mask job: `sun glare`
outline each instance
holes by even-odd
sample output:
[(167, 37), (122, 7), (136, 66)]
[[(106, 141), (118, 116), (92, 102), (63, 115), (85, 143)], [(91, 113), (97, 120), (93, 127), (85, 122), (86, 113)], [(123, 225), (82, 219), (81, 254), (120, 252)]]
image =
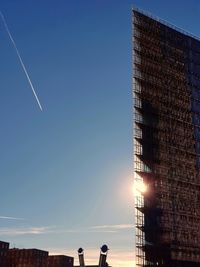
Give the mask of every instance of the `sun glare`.
[(134, 191), (137, 195), (139, 193), (143, 193), (147, 192), (147, 185), (142, 181), (135, 181), (134, 184)]

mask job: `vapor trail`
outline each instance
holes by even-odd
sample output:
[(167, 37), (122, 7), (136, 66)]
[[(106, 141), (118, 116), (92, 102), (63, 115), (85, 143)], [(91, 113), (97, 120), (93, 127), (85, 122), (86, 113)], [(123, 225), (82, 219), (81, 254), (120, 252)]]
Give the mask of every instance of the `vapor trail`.
[(14, 40), (11, 34), (5, 19), (4, 16), (0, 10), (0, 15), (2, 19), (4, 25), (10, 39), (14, 47), (18, 57), (21, 65), (26, 76), (31, 88), (36, 100), (41, 111), (43, 110), (38, 97), (36, 93), (30, 78), (25, 66), (22, 59), (18, 49)]
[(0, 219), (11, 220), (24, 220), (24, 218), (20, 218), (7, 216), (0, 216)]

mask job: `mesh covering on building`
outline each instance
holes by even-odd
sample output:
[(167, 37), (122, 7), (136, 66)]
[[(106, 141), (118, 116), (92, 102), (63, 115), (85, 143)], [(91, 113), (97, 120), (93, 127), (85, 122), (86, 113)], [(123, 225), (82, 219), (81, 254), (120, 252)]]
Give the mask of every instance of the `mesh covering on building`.
[(134, 8), (133, 15), (133, 78), (134, 113), (134, 178), (136, 190), (135, 199), (136, 241), (136, 266), (195, 267), (200, 266), (200, 41), (190, 36), (176, 30), (142, 13)]

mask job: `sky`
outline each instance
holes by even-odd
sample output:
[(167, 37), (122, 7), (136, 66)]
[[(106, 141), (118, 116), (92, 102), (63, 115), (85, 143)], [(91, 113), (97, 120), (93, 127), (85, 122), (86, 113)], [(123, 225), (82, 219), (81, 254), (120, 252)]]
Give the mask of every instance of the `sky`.
[(197, 35), (200, 36), (199, 20), (200, 4), (198, 0), (183, 1), (137, 0), (43, 0), (0, 0), (0, 9), (3, 13), (43, 108), (41, 113), (11, 42), (1, 20), (0, 27), (0, 84), (0, 119), (1, 123), (0, 144), (0, 174), (1, 180), (0, 193), (1, 197), (0, 216), (0, 240), (9, 241), (11, 247), (28, 248), (34, 247), (48, 251), (52, 254), (63, 254), (74, 256), (77, 264), (77, 248), (84, 247), (86, 263), (98, 263), (99, 249), (104, 243), (109, 246), (108, 261), (113, 267), (134, 267), (134, 222), (132, 144), (132, 78), (131, 9), (134, 5)]

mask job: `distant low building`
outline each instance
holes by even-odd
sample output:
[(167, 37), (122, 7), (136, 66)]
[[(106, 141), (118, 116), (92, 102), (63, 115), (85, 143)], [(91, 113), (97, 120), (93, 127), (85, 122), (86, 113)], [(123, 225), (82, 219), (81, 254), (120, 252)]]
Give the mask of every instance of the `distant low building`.
[(21, 249), (15, 248), (9, 249), (9, 243), (1, 241), (0, 242), (0, 267), (73, 267), (74, 259), (73, 257), (62, 255), (50, 255), (49, 257), (49, 252), (33, 248), (34, 249)]
[(3, 267), (7, 267), (7, 255), (9, 248), (9, 243), (1, 241), (0, 242), (0, 266)]
[(9, 249), (9, 243), (1, 241), (0, 242), (0, 267), (73, 267), (74, 262), (74, 258), (69, 256), (61, 255), (49, 255), (49, 252), (33, 248), (34, 249), (21, 249), (15, 248)]
[(73, 267), (74, 258), (72, 257), (61, 255), (50, 255), (52, 256), (48, 256), (47, 263), (47, 267)]
[(41, 250), (37, 249), (19, 249), (15, 248), (13, 249), (9, 249), (8, 254), (8, 267), (20, 267), (24, 266), (29, 267), (47, 267), (48, 252), (46, 251)]

